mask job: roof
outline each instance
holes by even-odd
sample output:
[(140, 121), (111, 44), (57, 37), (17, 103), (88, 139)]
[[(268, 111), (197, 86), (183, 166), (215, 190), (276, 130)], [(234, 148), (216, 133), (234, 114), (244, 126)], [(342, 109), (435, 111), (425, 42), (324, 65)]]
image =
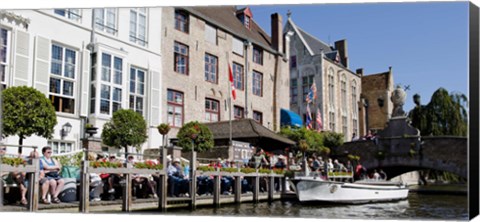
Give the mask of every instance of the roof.
[(303, 37), (304, 40), (306, 45), (307, 43), (312, 50), (314, 54), (314, 55), (321, 54), (322, 50), (324, 54), (325, 53), (328, 53), (334, 51), (333, 47), (331, 47), (324, 43), (320, 40), (311, 35), (300, 28), (298, 26), (297, 28), (299, 32)]
[(362, 76), (361, 81), (362, 81), (362, 91), (364, 91), (363, 89), (367, 90), (381, 90), (388, 89), (390, 86), (390, 70), (386, 72), (380, 73)]
[(253, 43), (260, 46), (266, 50), (273, 52), (279, 52), (273, 48), (271, 42), (271, 38), (252, 18), (250, 25), (250, 30), (245, 27), (240, 20), (236, 17), (237, 9), (233, 6), (209, 6), (207, 7), (182, 7), (182, 8), (216, 26), (232, 35), (245, 40), (246, 39), (250, 40)]
[[(242, 119), (238, 120), (232, 120), (232, 139), (235, 140), (249, 139), (253, 138), (270, 140), (281, 143), (285, 145), (293, 145), (296, 143), (289, 139), (279, 135), (269, 129), (258, 123), (252, 119)], [(219, 121), (221, 122), (205, 123), (205, 124), (211, 131), (215, 140), (224, 139), (229, 139), (229, 121)]]

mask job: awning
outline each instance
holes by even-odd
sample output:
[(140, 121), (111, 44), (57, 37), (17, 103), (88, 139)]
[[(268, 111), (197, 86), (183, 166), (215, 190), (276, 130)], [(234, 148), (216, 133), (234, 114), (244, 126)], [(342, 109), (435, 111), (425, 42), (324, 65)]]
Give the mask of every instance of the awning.
[(284, 109), (281, 109), (281, 126), (289, 126), (302, 127), (303, 123), (302, 118), (296, 113), (292, 111)]

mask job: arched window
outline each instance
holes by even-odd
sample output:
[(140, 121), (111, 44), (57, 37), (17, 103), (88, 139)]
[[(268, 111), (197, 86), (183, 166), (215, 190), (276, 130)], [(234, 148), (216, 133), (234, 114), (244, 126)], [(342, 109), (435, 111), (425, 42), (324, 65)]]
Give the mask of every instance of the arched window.
[(335, 98), (334, 85), (335, 87), (334, 76), (334, 72), (333, 68), (330, 68), (328, 71), (328, 87), (329, 99), (329, 103), (333, 108), (334, 106)]
[(347, 108), (347, 92), (346, 77), (344, 73), (341, 77), (341, 94), (342, 106), (342, 110), (346, 112)]
[(357, 113), (358, 112), (357, 105), (357, 86), (356, 81), (352, 81), (351, 86), (352, 108), (353, 113)]

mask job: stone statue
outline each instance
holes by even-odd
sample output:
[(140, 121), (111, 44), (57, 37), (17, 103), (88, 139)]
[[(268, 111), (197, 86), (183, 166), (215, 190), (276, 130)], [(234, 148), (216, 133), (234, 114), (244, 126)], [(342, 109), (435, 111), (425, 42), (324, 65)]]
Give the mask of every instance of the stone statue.
[(390, 98), (393, 104), (392, 117), (403, 117), (406, 115), (404, 109), (403, 111), (403, 106), (405, 102), (406, 94), (405, 92), (400, 85), (397, 85), (396, 89), (393, 91)]

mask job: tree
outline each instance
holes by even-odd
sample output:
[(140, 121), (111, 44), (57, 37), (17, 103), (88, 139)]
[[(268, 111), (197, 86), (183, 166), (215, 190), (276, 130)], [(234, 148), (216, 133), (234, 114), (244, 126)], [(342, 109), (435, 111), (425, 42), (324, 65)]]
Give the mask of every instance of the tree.
[(424, 106), (420, 104), (420, 98), (417, 94), (413, 96), (416, 104), (416, 107), (409, 112), (409, 116), (412, 122), (412, 125), (420, 130), (421, 135), (443, 135), (466, 136), (467, 130), (468, 113), (466, 108), (467, 106), (467, 99), (465, 95), (460, 93), (454, 93), (450, 94), (444, 88), (440, 88), (434, 92), (429, 103)]
[(17, 135), (19, 138), (19, 144), (20, 146), (18, 151), (21, 155), (22, 151), (23, 140), (32, 135), (32, 134), (49, 139), (51, 139), (54, 131), (54, 127), (57, 123), (55, 110), (50, 100), (41, 92), (31, 87), (23, 86), (19, 86), (17, 87), (10, 87), (4, 90), (2, 94), (3, 98), (3, 102), (2, 106), (3, 112), (3, 136)]
[(179, 131), (177, 135), (178, 141), (179, 146), (181, 146), (183, 151), (192, 151), (192, 139), (195, 144), (194, 150), (198, 152), (203, 152), (208, 150), (214, 147), (213, 135), (208, 127), (202, 124), (197, 121), (191, 121), (193, 122), (186, 123)]
[(278, 134), (288, 138), (296, 142), (298, 148), (302, 147), (306, 147), (306, 152), (311, 153), (320, 153), (329, 154), (330, 150), (327, 146), (326, 148), (324, 142), (325, 136), (324, 138), (324, 133), (319, 133), (315, 131), (306, 129), (305, 127), (299, 128), (292, 128), (287, 126), (282, 128)]
[(147, 128), (146, 122), (141, 114), (129, 109), (122, 109), (115, 112), (111, 120), (104, 125), (101, 137), (102, 137), (103, 143), (109, 146), (125, 149), (125, 157), (127, 160), (128, 154), (128, 146), (132, 146), (137, 147), (144, 143), (148, 137), (146, 132)]

